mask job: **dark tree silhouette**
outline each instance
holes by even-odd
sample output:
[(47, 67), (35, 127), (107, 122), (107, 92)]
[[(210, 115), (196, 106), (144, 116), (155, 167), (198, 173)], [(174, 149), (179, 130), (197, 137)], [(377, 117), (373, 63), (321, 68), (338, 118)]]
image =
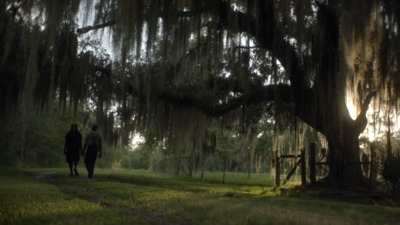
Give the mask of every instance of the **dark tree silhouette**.
[[(106, 27), (110, 29), (116, 57), (120, 62), (118, 69), (113, 70), (112, 76), (118, 77), (121, 92), (118, 96), (123, 120), (129, 129), (138, 129), (158, 140), (175, 140), (179, 145), (178, 149), (201, 149), (201, 141), (205, 136), (209, 124), (219, 120), (224, 126), (239, 122), (246, 130), (264, 113), (274, 114), (275, 119), (282, 118), (280, 108), (290, 109), (295, 116), (324, 135), (329, 143), (329, 181), (346, 185), (358, 185), (364, 183), (360, 163), (359, 136), (368, 123), (366, 113), (373, 98), (396, 105), (400, 86), (397, 66), (400, 55), (396, 48), (399, 36), (398, 29), (400, 3), (395, 0), (350, 1), (342, 0), (311, 1), (299, 0), (211, 0), (207, 1), (169, 0), (70, 1), (70, 3), (54, 3), (36, 4), (41, 1), (7, 1), (2, 4), (1, 18), (9, 18), (0, 29), (3, 33), (8, 33), (17, 19), (28, 19), (17, 15), (35, 7), (46, 8), (46, 27), (50, 45), (56, 45), (54, 33), (77, 13), (79, 2), (86, 11), (92, 10), (96, 17), (94, 24), (76, 30), (81, 34), (102, 30)], [(358, 110), (356, 119), (352, 119), (346, 105), (346, 99), (352, 100)], [(1, 46), (2, 55), (8, 55), (6, 46), (13, 41), (3, 39)], [(2, 88), (3, 96), (10, 96)], [(54, 48), (45, 48), (47, 54)], [(61, 91), (64, 85), (59, 83), (58, 87)], [(36, 46), (34, 41), (26, 46)], [(1, 63), (9, 59), (2, 58)]]

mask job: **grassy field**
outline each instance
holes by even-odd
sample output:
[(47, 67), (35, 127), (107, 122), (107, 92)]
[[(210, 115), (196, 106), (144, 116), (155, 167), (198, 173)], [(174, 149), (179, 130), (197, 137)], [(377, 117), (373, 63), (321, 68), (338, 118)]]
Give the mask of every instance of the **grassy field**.
[(250, 180), (246, 174), (227, 173), (225, 183), (221, 185), (222, 173), (206, 173), (202, 181), (198, 175), (191, 179), (184, 177), (173, 177), (155, 174), (149, 171), (127, 170), (95, 169), (95, 179), (87, 179), (83, 173), (83, 167), (81, 177), (70, 177), (65, 168), (61, 169), (54, 168), (44, 169), (25, 169), (3, 168), (0, 173), (0, 224), (119, 224), (227, 224), (231, 225), (260, 224), (367, 224), (400, 224), (400, 202), (388, 199), (328, 197), (317, 197), (292, 189), (293, 183), (285, 187), (284, 191), (274, 189), (272, 180), (266, 175), (252, 175)]

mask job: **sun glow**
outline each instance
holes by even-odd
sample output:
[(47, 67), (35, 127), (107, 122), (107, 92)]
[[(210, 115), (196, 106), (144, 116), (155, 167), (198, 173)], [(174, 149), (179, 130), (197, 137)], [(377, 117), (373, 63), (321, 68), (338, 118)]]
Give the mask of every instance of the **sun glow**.
[[(370, 104), (366, 115), (368, 122), (367, 126), (363, 132), (359, 137), (366, 137), (371, 142), (378, 140), (382, 140), (386, 136), (388, 129), (387, 122), (389, 117), (391, 126), (390, 127), (392, 135), (393, 136), (399, 131), (400, 127), (400, 119), (398, 114), (393, 110), (388, 109), (388, 107), (380, 105), (376, 103), (374, 99), (373, 99)], [(348, 96), (346, 99), (346, 105), (349, 113), (352, 119), (355, 120), (360, 111), (353, 101), (351, 97)]]
[(142, 137), (139, 133), (135, 133), (131, 135), (131, 150), (133, 151), (135, 150), (145, 141), (143, 135)]
[(355, 106), (353, 102), (352, 103), (351, 98), (347, 97), (349, 98), (346, 98), (346, 105), (349, 113), (352, 119), (355, 120), (357, 116), (358, 112), (358, 110)]
[[(373, 125), (373, 123), (371, 127), (371, 121), (373, 121), (373, 113), (370, 112), (375, 111), (372, 109), (371, 111), (371, 106), (370, 106), (367, 112), (367, 116), (368, 124), (366, 128), (363, 133), (361, 133), (360, 137), (366, 137), (371, 142), (375, 141), (377, 138), (377, 133), (375, 132), (376, 130)], [(347, 96), (346, 101), (346, 105), (351, 118), (354, 120), (356, 119), (358, 115), (360, 110), (357, 108), (351, 97)]]

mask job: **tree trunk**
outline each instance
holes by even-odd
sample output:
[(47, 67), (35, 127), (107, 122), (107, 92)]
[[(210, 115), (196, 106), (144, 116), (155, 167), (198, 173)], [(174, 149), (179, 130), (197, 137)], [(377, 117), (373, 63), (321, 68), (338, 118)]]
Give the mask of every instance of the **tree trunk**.
[(350, 121), (344, 123), (342, 127), (338, 127), (341, 133), (327, 135), (328, 144), (329, 150), (328, 155), (329, 171), (328, 176), (328, 180), (338, 184), (349, 186), (353, 186), (362, 184), (363, 178), (360, 161), (359, 154), (360, 153), (359, 144), (358, 134), (355, 134), (353, 129), (348, 129), (352, 123)]
[(226, 158), (224, 155), (223, 160), (223, 177), (222, 184), (225, 184), (225, 178), (226, 164)]
[(325, 95), (315, 95), (315, 99), (310, 99), (310, 102), (317, 102), (319, 112), (315, 112), (315, 107), (308, 106), (308, 113), (305, 109), (307, 106), (298, 111), (304, 112), (298, 116), (325, 136), (328, 142), (328, 155), (327, 159), (329, 168), (329, 172), (327, 177), (329, 181), (339, 185), (349, 186), (362, 185), (366, 184), (362, 171), (360, 159), (359, 136), (365, 128), (367, 124), (366, 113), (369, 103), (376, 92), (371, 92), (361, 104), (361, 112), (355, 120), (352, 119), (347, 109), (344, 96), (331, 94)]
[(194, 154), (192, 151), (192, 153), (189, 157), (188, 159), (189, 163), (189, 178), (192, 178), (193, 174), (194, 164)]
[[(313, 106), (311, 118), (309, 120), (314, 120), (313, 127), (325, 135), (328, 142), (329, 152), (328, 154), (329, 172), (327, 177), (329, 181), (339, 185), (350, 186), (361, 185), (363, 180), (359, 154), (360, 153), (358, 137), (365, 128), (367, 124), (367, 120), (365, 115), (370, 101), (374, 94), (369, 94), (362, 104), (362, 108), (359, 116), (354, 121), (350, 116), (346, 103), (346, 68), (341, 50), (340, 29), (339, 16), (333, 8), (323, 4), (318, 3), (319, 11), (319, 25), (321, 29), (318, 39), (315, 44), (316, 51), (315, 55), (318, 68), (318, 73), (315, 79)], [(309, 107), (302, 101), (302, 107)], [(314, 115), (316, 119), (312, 118)]]
[(179, 176), (181, 167), (181, 157), (179, 153), (177, 157), (176, 155), (175, 166), (175, 170), (174, 172), (175, 176)]

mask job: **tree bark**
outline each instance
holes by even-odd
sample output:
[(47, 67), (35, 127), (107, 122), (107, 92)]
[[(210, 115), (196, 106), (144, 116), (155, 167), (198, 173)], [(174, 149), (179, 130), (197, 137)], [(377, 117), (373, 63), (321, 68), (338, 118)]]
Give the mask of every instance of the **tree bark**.
[(354, 125), (353, 127), (354, 122), (350, 119), (338, 124), (332, 128), (332, 132), (325, 134), (328, 141), (328, 148), (329, 146), (328, 157), (329, 169), (328, 178), (331, 182), (348, 186), (348, 185), (353, 186), (362, 184), (363, 178), (359, 156), (360, 152), (359, 145), (359, 138), (358, 140), (359, 133), (355, 132)]

